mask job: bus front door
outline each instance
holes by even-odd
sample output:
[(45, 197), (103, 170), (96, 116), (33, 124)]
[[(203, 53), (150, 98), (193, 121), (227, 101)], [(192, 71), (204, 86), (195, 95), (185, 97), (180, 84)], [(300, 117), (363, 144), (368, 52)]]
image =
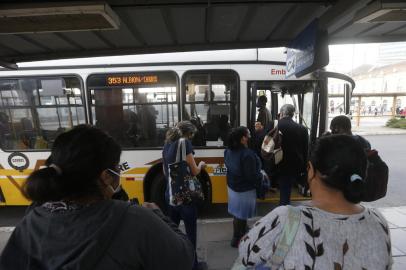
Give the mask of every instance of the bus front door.
[[(253, 81), (248, 84), (248, 98), (247, 107), (248, 116), (247, 123), (253, 137), (252, 146), (257, 153), (260, 154), (260, 143), (256, 139), (256, 133), (259, 133), (258, 128), (260, 120), (263, 119), (260, 114), (268, 113), (271, 117), (269, 125), (261, 125), (267, 132), (273, 127), (279, 117), (279, 112), (282, 106), (286, 104), (291, 104), (296, 108), (296, 112), (293, 118), (293, 120), (302, 125), (308, 130), (310, 139), (309, 143), (313, 142), (317, 133), (319, 115), (317, 103), (318, 91), (317, 84), (312, 81)], [(291, 201), (309, 200), (307, 189), (301, 185), (295, 184), (292, 190)], [(271, 178), (272, 186), (276, 188), (277, 192), (269, 192), (266, 197), (265, 201), (279, 202), (278, 182)]]

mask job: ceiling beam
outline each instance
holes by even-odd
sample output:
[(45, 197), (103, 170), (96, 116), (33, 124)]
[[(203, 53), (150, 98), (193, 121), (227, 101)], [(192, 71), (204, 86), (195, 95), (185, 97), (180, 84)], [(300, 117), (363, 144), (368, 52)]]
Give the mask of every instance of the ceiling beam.
[(46, 46), (23, 34), (16, 34), (15, 36), (22, 39), (27, 42), (29, 43), (33, 46), (37, 47), (44, 51), (50, 52), (54, 51), (54, 50)]
[(141, 33), (139, 31), (136, 26), (129, 17), (127, 13), (124, 12), (120, 12), (119, 16), (120, 18), (120, 22), (126, 25), (127, 28), (132, 35), (142, 46), (146, 46), (148, 45), (145, 40)]
[(406, 34), (403, 34), (399, 35), (388, 35), (366, 36), (361, 36), (345, 38), (341, 37), (335, 38), (334, 36), (330, 36), (329, 40), (329, 44), (331, 45), (340, 44), (345, 44), (366, 43), (380, 43), (385, 42), (383, 43), (392, 42), (401, 42), (406, 40)]
[(58, 33), (54, 32), (56, 33), (52, 33), (57, 36), (64, 41), (69, 44), (75, 47), (79, 50), (85, 50), (85, 47), (82, 46), (78, 43), (69, 38), (65, 35), (62, 33)]
[(0, 48), (4, 48), (3, 49), (11, 52), (17, 55), (22, 54), (20, 53), (24, 53), (23, 52), (16, 49), (12, 47), (8, 46), (3, 43), (0, 43)]
[(14, 70), (18, 69), (18, 65), (16, 63), (8, 61), (4, 61), (0, 59), (0, 66), (6, 68), (6, 69), (10, 69)]
[(326, 30), (330, 32), (335, 32), (344, 25), (351, 21), (352, 24), (352, 20), (356, 12), (360, 9), (366, 6), (371, 0), (356, 0), (358, 1), (350, 0), (339, 0), (336, 4), (332, 5), (328, 11), (323, 14), (320, 18), (320, 25), (324, 26)]
[(379, 27), (383, 25), (385, 23), (375, 23), (371, 25), (371, 26), (364, 30), (356, 34), (359, 35), (363, 35), (373, 30), (374, 29)]
[(296, 5), (292, 5), (280, 18), (279, 20), (274, 26), (269, 33), (266, 38), (268, 41), (272, 39), (272, 37), (277, 30), (278, 32), (279, 27), (283, 24), (294, 11), (294, 10), (298, 8), (298, 6)]
[(272, 4), (304, 4), (313, 3), (327, 5), (332, 5), (339, 0), (254, 0), (250, 1), (244, 0), (239, 1), (237, 0), (233, 1), (215, 0), (202, 0), (200, 1), (177, 1), (170, 3), (170, 1), (163, 1), (160, 3), (157, 1), (154, 2), (150, 1), (146, 1), (143, 3), (119, 4), (110, 4), (110, 7), (115, 8), (135, 8), (133, 7), (142, 8), (153, 8), (176, 7), (207, 7), (209, 2), (211, 6), (222, 6), (245, 5)]
[(240, 28), (238, 32), (236, 41), (240, 41), (241, 40), (241, 36), (243, 35), (250, 25), (251, 22), (257, 12), (259, 6), (249, 6), (247, 11), (241, 24)]
[(102, 35), (101, 31), (92, 31), (93, 34), (108, 47), (111, 48), (117, 48), (117, 46)]
[(172, 43), (176, 45), (178, 44), (177, 35), (176, 37), (176, 32), (175, 28), (173, 24), (172, 16), (170, 8), (164, 8), (162, 9), (161, 10), (161, 14), (163, 17), (164, 22), (170, 37), (172, 39)]
[(211, 12), (210, 3), (209, 1), (209, 5), (205, 7), (205, 19), (204, 24), (205, 22), (204, 33), (204, 39), (206, 43), (210, 43), (210, 38), (211, 20), (211, 16), (212, 18)]
[(392, 34), (393, 33), (402, 29), (406, 28), (406, 23), (402, 25), (383, 34), (383, 36)]

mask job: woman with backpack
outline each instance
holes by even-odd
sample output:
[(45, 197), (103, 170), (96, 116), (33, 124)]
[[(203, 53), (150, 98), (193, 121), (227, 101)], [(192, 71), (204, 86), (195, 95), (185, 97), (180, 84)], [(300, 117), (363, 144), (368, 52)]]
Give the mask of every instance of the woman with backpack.
[(383, 216), (376, 210), (367, 208), (359, 204), (363, 193), (367, 162), (366, 154), (362, 146), (349, 135), (332, 135), (320, 138), (315, 144), (308, 163), (308, 181), (312, 197), (310, 204), (296, 207), (286, 206), (280, 206), (258, 221), (241, 242), (239, 250), (240, 255), (238, 262), (249, 268), (256, 267), (255, 269), (310, 269), (314, 270), (337, 269), (359, 269), (378, 270), (391, 269), (392, 262), (391, 251), (391, 243), (388, 225)]

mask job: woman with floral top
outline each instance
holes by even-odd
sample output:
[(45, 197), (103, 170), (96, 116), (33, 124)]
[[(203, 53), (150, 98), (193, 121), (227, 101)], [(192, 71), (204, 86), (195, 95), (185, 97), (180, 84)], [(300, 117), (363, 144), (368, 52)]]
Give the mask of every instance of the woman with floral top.
[[(365, 153), (361, 146), (353, 137), (345, 135), (333, 135), (319, 139), (311, 155), (308, 165), (308, 181), (312, 195), (312, 200), (308, 206), (297, 206), (300, 219), (294, 240), (284, 258), (282, 263), (278, 269), (294, 270), (339, 270), (343, 269), (354, 270), (378, 270), (391, 269), (392, 264), (390, 235), (387, 223), (378, 211), (359, 205), (363, 188), (367, 163)], [(271, 261), (274, 252), (277, 248), (291, 209), (286, 206), (277, 208), (257, 222), (247, 235), (242, 239), (239, 249), (241, 263), (246, 266), (255, 267), (255, 269), (270, 269)]]

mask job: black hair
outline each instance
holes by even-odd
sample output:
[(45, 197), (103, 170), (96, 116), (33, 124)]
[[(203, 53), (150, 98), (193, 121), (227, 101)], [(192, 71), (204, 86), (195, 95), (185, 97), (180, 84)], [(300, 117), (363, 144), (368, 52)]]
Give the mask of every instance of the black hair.
[(342, 115), (340, 115), (333, 118), (330, 124), (330, 128), (333, 134), (337, 134), (340, 130), (345, 132), (346, 133), (351, 134), (351, 121), (348, 116)]
[(239, 126), (241, 127), (233, 128), (231, 131), (228, 137), (228, 141), (227, 145), (230, 150), (235, 150), (241, 148), (245, 147), (243, 146), (245, 145), (241, 144), (241, 140), (243, 136), (248, 136), (248, 132), (249, 132), (248, 128), (243, 126)]
[(260, 95), (262, 96), (259, 96), (257, 101), (258, 103), (258, 104), (262, 105), (266, 105), (266, 104), (268, 100), (266, 96), (264, 95)]
[(360, 203), (364, 187), (364, 180), (366, 175), (367, 159), (366, 154), (360, 143), (351, 136), (347, 135), (330, 135), (318, 139), (314, 147), (310, 156), (310, 160), (315, 170), (320, 172), (322, 181), (331, 188), (338, 190), (342, 192), (346, 200), (353, 203)]
[(106, 169), (114, 169), (119, 164), (121, 149), (114, 139), (99, 129), (86, 125), (79, 125), (57, 137), (52, 148), (51, 154), (46, 161), (46, 167), (33, 172), (28, 178), (23, 187), (23, 193), (25, 197), (36, 202), (58, 201), (63, 199), (82, 198), (88, 196), (101, 196), (101, 192), (98, 180), (102, 172)]

